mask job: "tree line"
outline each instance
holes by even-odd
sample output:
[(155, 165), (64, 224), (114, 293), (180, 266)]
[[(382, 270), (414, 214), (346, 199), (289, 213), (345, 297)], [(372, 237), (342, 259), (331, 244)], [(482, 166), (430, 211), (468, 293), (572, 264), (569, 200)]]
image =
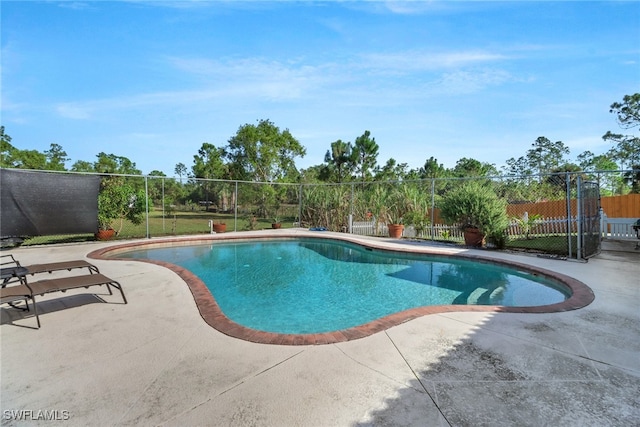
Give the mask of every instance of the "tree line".
[[(340, 139), (330, 143), (322, 163), (305, 169), (297, 169), (295, 159), (306, 155), (306, 148), (286, 129), (282, 130), (267, 118), (253, 124), (242, 125), (223, 147), (205, 142), (193, 157), (193, 164), (189, 167), (179, 162), (173, 171), (180, 180), (191, 178), (290, 183), (330, 183), (415, 180), (422, 179), (503, 176), (559, 175), (565, 172), (593, 174), (607, 171), (632, 170), (622, 177), (606, 176), (601, 184), (604, 191), (640, 192), (640, 137), (633, 135), (608, 131), (602, 138), (612, 144), (612, 148), (602, 155), (586, 151), (578, 155), (575, 162), (569, 160), (570, 149), (561, 141), (553, 141), (544, 136), (538, 137), (521, 157), (507, 159), (500, 171), (493, 164), (466, 157), (459, 159), (453, 168), (446, 168), (433, 156), (426, 160), (422, 167), (410, 169), (408, 165), (391, 158), (381, 165), (378, 161), (379, 145), (368, 130), (351, 142)], [(142, 175), (135, 163), (126, 157), (99, 152), (93, 162), (83, 160), (75, 161), (69, 170), (65, 166), (70, 160), (61, 145), (53, 143), (44, 151), (20, 149), (12, 145), (12, 139), (5, 131), (4, 126), (0, 126), (0, 167), (45, 170)], [(623, 132), (640, 127), (640, 93), (624, 96), (622, 102), (611, 103), (610, 110)], [(148, 176), (167, 176), (163, 171), (153, 170)]]

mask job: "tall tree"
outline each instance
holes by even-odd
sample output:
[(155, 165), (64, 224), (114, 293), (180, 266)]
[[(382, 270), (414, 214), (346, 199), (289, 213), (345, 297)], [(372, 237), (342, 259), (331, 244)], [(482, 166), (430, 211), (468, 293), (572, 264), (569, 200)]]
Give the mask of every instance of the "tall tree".
[(198, 151), (198, 155), (194, 155), (192, 170), (194, 177), (205, 179), (223, 179), (228, 178), (228, 171), (223, 158), (225, 152), (223, 148), (217, 148), (212, 144), (204, 142)]
[[(213, 179), (223, 179), (228, 178), (228, 168), (224, 161), (224, 149), (216, 147), (212, 144), (204, 142), (198, 151), (198, 155), (194, 155), (194, 163), (192, 167), (193, 174), (195, 178), (208, 180)], [(215, 190), (217, 186), (209, 181), (203, 181), (201, 185), (203, 192), (207, 210), (209, 210), (209, 202), (220, 202), (219, 191)], [(225, 203), (220, 203), (221, 207)]]
[(40, 152), (36, 150), (23, 150), (15, 149), (12, 153), (11, 163), (13, 168), (25, 169), (42, 170), (46, 170), (47, 160), (45, 154)]
[(524, 176), (531, 175), (533, 172), (529, 164), (529, 162), (525, 156), (521, 156), (516, 159), (512, 157), (506, 161), (506, 166), (502, 169), (507, 175), (516, 176)]
[(384, 166), (380, 167), (376, 167), (374, 171), (375, 172), (374, 179), (376, 181), (397, 181), (401, 180), (406, 179), (409, 172), (408, 163), (402, 163), (398, 164), (396, 160), (391, 157)]
[(622, 103), (614, 102), (610, 107), (610, 112), (616, 114), (619, 125), (624, 129), (628, 129), (636, 127), (640, 125), (640, 93), (636, 93), (632, 95), (624, 95)]
[(614, 193), (619, 189), (623, 179), (618, 175), (609, 172), (617, 171), (618, 167), (615, 161), (608, 154), (596, 155), (589, 151), (586, 151), (577, 156), (578, 163), (582, 170), (588, 173), (588, 177), (597, 181), (601, 189), (602, 195), (610, 195)]
[(620, 163), (620, 169), (625, 169), (634, 164), (640, 164), (640, 138), (631, 135), (615, 134), (609, 131), (602, 137), (606, 141), (617, 144), (606, 153), (608, 155)]
[(235, 135), (229, 139), (225, 152), (233, 179), (250, 180), (261, 182), (268, 182), (292, 180), (291, 172), (296, 170), (294, 159), (298, 156), (302, 157), (306, 154), (306, 150), (288, 130), (281, 131), (275, 124), (268, 120), (260, 120), (257, 125), (246, 124), (240, 127)]
[(95, 172), (94, 164), (88, 161), (80, 160), (75, 162), (74, 162), (70, 170), (76, 172)]
[(65, 163), (69, 160), (67, 154), (59, 144), (52, 143), (49, 150), (45, 150), (44, 152), (46, 160), (46, 164), (45, 166), (47, 170), (65, 171), (66, 167)]
[(314, 165), (299, 171), (299, 179), (295, 182), (305, 183), (303, 184), (318, 183), (327, 180), (325, 174), (326, 165)]
[(457, 162), (452, 172), (453, 175), (457, 177), (467, 177), (488, 176), (497, 175), (497, 171), (494, 165), (476, 160), (471, 158), (460, 158)]
[(530, 168), (540, 175), (546, 174), (551, 172), (555, 169), (566, 163), (565, 156), (569, 154), (569, 148), (564, 145), (561, 141), (552, 142), (548, 138), (541, 136), (536, 139), (532, 146), (533, 148), (527, 151), (526, 157)]
[(567, 184), (569, 181), (571, 189), (575, 187), (575, 183), (578, 175), (582, 175), (583, 179), (586, 178), (584, 174), (579, 173), (583, 171), (581, 167), (572, 163), (566, 163), (553, 169), (551, 174), (545, 177), (545, 182), (549, 184), (550, 188), (557, 194), (565, 195), (567, 190)]
[[(607, 153), (620, 163), (620, 168), (623, 169), (631, 165), (640, 165), (640, 137), (633, 135), (627, 135), (608, 131), (603, 137), (604, 140), (617, 144)], [(611, 105), (609, 111), (616, 115), (616, 119), (619, 125), (623, 129), (631, 129), (640, 126), (640, 93), (636, 93), (632, 95), (625, 95), (622, 102), (616, 102)]]
[(50, 149), (43, 152), (35, 150), (21, 150), (14, 147), (10, 144), (11, 138), (7, 135), (3, 135), (1, 151), (2, 158), (0, 166), (4, 167), (25, 169), (42, 170), (51, 170), (66, 171), (65, 163), (68, 159), (65, 152), (59, 144), (51, 144)]
[(357, 159), (357, 171), (359, 174), (362, 181), (366, 181), (373, 177), (372, 172), (376, 166), (379, 147), (374, 138), (371, 138), (370, 131), (366, 130), (360, 137), (356, 138), (354, 145), (354, 154)]
[[(166, 175), (164, 172), (157, 170), (152, 170), (148, 175), (148, 191), (149, 199), (153, 201), (157, 205), (162, 205), (162, 201), (165, 194), (168, 194), (169, 187), (174, 180), (165, 180)], [(155, 178), (160, 177), (162, 178)]]
[(11, 143), (12, 138), (9, 135), (5, 133), (5, 127), (0, 125), (0, 167), (27, 169), (42, 170), (46, 169), (47, 160), (46, 155), (35, 150), (21, 150), (15, 147)]
[(338, 183), (342, 182), (351, 175), (355, 161), (353, 153), (353, 148), (350, 142), (344, 142), (340, 139), (330, 144), (332, 145), (325, 155), (326, 171), (323, 175), (326, 175), (328, 181), (338, 182)]
[(426, 160), (424, 166), (419, 170), (420, 178), (441, 178), (446, 176), (447, 174), (446, 168), (442, 164), (438, 163), (437, 159), (432, 156)]
[(13, 153), (17, 150), (11, 143), (12, 138), (7, 134), (5, 132), (5, 127), (0, 125), (0, 167), (10, 168), (14, 167), (13, 164)]
[(632, 165), (632, 170), (625, 172), (623, 178), (627, 184), (630, 188), (630, 193), (640, 193), (640, 164)]
[(185, 163), (179, 163), (175, 165), (174, 173), (179, 176), (180, 179), (180, 183), (182, 183), (182, 177), (187, 174), (187, 169), (186, 165), (183, 164)]
[(141, 175), (143, 173), (138, 169), (136, 168), (136, 164), (126, 157), (113, 154), (108, 154), (101, 152), (97, 155), (97, 159), (93, 164), (93, 168), (95, 172), (109, 174)]

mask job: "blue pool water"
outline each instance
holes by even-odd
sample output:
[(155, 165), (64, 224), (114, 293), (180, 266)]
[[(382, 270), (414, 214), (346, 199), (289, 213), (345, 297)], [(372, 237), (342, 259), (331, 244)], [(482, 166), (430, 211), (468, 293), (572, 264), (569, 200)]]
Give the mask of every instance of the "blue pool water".
[(119, 257), (166, 261), (188, 269), (206, 284), (223, 312), (232, 321), (250, 328), (268, 332), (301, 334), (327, 332), (354, 327), (403, 310), (428, 305), (467, 304), (516, 306), (537, 306), (561, 302), (568, 298), (567, 293), (550, 281), (531, 274), (496, 265), (422, 255), (401, 254), (369, 250), (357, 245), (322, 239), (299, 239), (206, 244), (138, 250), (124, 254)]

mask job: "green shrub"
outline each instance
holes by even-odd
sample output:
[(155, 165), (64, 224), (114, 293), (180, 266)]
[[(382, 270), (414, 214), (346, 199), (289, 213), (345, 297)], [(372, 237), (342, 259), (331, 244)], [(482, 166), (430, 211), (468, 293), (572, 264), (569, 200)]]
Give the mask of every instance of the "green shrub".
[(476, 228), (485, 235), (497, 237), (502, 236), (509, 224), (506, 208), (507, 202), (499, 197), (490, 186), (474, 182), (467, 182), (446, 194), (443, 198), (440, 205), (440, 216), (449, 224), (459, 224), (463, 228)]
[(136, 190), (133, 186), (128, 183), (121, 177), (108, 177), (102, 179), (100, 192), (98, 196), (98, 228), (102, 230), (113, 228), (114, 222), (119, 220), (119, 225), (118, 234), (122, 229), (124, 220), (127, 220), (136, 225), (142, 223), (146, 209), (146, 199), (144, 190), (140, 189)]

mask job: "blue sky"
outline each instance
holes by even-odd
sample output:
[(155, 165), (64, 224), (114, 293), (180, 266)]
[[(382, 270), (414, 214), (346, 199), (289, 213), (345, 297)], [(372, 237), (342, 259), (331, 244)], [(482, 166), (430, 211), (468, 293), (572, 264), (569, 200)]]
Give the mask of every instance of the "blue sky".
[(17, 148), (44, 151), (53, 143), (61, 144), (71, 159), (93, 161), (100, 151), (130, 158), (144, 174), (156, 169), (172, 177), (178, 161), (190, 167), (203, 141), (222, 147), (242, 124), (268, 119), (290, 132), (307, 148), (307, 156), (295, 161), (300, 169), (321, 163), (332, 141), (352, 141), (368, 129), (380, 147), (379, 165), (391, 157), (416, 169), (432, 156), (449, 168), (466, 156), (501, 167), (508, 158), (523, 156), (539, 135), (569, 146), (572, 158), (587, 150), (601, 155), (611, 147), (600, 138), (609, 130), (620, 131), (608, 105), (640, 90), (640, 1), (612, 2), (400, 2), (44, 1), (1, 1), (2, 124)]

